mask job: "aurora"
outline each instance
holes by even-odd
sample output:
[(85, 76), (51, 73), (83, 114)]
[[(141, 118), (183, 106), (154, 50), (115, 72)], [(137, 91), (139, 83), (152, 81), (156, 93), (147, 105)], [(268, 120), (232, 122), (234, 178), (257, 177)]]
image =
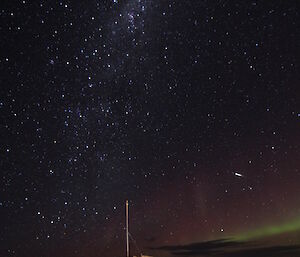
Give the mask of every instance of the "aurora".
[(235, 240), (240, 241), (246, 241), (254, 239), (259, 239), (265, 237), (275, 236), (280, 234), (289, 233), (291, 233), (300, 230), (300, 218), (298, 218), (294, 220), (289, 222), (278, 225), (272, 225), (253, 230), (234, 237)]

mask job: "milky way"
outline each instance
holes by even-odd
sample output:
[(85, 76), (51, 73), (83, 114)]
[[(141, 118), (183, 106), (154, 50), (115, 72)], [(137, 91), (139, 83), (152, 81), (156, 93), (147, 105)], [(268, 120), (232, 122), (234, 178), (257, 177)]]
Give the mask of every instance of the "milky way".
[(230, 1), (199, 1), (113, 0), (83, 2), (59, 1), (23, 1), (1, 3), (0, 16), (1, 47), (0, 56), (0, 167), (1, 173), (0, 216), (2, 232), (0, 236), (0, 256), (63, 256), (121, 256), (125, 254), (124, 205), (126, 198), (130, 203), (130, 229), (132, 237), (132, 255), (164, 245), (176, 245), (252, 234), (270, 227), (283, 229), (290, 220), (298, 220), (300, 215), (299, 188), (300, 132), (299, 61), (296, 55), (299, 30), (299, 3), (295, 1), (246, 2)]

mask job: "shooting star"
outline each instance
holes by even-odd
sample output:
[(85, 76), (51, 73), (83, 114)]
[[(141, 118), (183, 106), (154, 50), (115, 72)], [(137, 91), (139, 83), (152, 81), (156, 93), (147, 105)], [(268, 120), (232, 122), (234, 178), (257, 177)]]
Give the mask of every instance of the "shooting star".
[(244, 177), (244, 175), (240, 173), (236, 172), (234, 172), (234, 175), (238, 177)]

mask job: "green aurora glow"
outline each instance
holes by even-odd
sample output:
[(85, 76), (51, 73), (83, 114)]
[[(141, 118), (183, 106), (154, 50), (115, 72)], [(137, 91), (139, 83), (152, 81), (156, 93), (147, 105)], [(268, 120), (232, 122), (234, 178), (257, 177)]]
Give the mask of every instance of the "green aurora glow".
[(280, 225), (276, 225), (264, 227), (244, 233), (238, 236), (234, 237), (236, 241), (245, 241), (253, 239), (257, 239), (265, 237), (275, 236), (280, 234), (287, 233), (296, 232), (294, 231), (300, 230), (300, 218), (297, 219)]

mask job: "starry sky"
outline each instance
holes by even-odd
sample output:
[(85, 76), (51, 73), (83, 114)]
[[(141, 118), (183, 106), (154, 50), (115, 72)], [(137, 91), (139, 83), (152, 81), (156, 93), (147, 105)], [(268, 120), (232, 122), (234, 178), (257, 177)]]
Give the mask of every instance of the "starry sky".
[(286, 256), (287, 251), (296, 251), (300, 240), (300, 116), (299, 59), (297, 54), (299, 46), (300, 1), (163, 0), (33, 1), (32, 0), (1, 1), (0, 7), (0, 176), (0, 256), (7, 257), (51, 256), (72, 257), (94, 257), (125, 256), (125, 200), (129, 199), (130, 213), (131, 253), (147, 252), (157, 256), (171, 256), (175, 254), (202, 256), (218, 252), (218, 256), (226, 256), (234, 247), (234, 256)]

